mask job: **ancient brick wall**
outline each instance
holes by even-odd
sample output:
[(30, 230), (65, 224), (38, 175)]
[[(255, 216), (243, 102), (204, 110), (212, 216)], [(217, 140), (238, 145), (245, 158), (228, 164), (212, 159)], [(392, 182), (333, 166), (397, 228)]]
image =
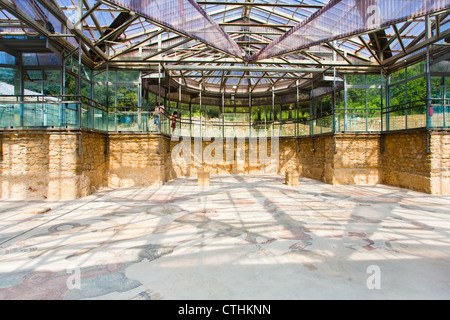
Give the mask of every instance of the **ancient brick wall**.
[(450, 195), (450, 133), (447, 131), (434, 131), (430, 137), (430, 149), (431, 171), (431, 194), (443, 194)]
[(421, 130), (415, 131), (391, 133), (383, 135), (382, 172), (382, 182), (389, 185), (402, 187), (422, 192), (434, 194), (450, 194), (450, 132), (445, 130), (439, 131), (435, 130), (431, 131)]
[(17, 199), (31, 199), (47, 197), (49, 180), (49, 135), (33, 134), (8, 133), (2, 135), (1, 143), (2, 149), (0, 164), (0, 175), (1, 179), (0, 188), (0, 194), (1, 198)]
[(427, 150), (427, 131), (410, 131), (408, 132), (392, 132), (388, 134), (384, 134), (382, 140), (382, 182), (389, 185), (403, 187), (422, 192), (431, 193), (430, 182), (430, 173), (431, 167), (430, 156)]
[(19, 131), (14, 133), (2, 134), (2, 157), (0, 161), (1, 190), (0, 192), (1, 198), (16, 199), (33, 199), (37, 198), (60, 199), (71, 199), (88, 195), (105, 186), (107, 174), (107, 166), (105, 153), (107, 138), (105, 134), (90, 132), (54, 132), (28, 133)]
[(163, 136), (144, 134), (109, 134), (109, 177), (108, 185), (113, 188), (124, 187), (159, 185), (167, 181), (166, 176), (166, 169), (168, 173), (168, 169), (166, 167), (166, 163), (169, 152), (169, 147), (168, 138)]
[(416, 130), (405, 132), (392, 132), (383, 134), (367, 133), (326, 134), (314, 137), (266, 139), (177, 139), (155, 134), (105, 134), (87, 131), (26, 133), (22, 132), (5, 132), (1, 135), (0, 172), (0, 198), (19, 199), (48, 198), (53, 199), (69, 199), (86, 196), (106, 186), (114, 188), (159, 185), (178, 177), (195, 175), (201, 170), (214, 174), (235, 174), (264, 173), (283, 174), (289, 170), (297, 170), (300, 175), (335, 185), (342, 184), (371, 184), (382, 183), (434, 194), (450, 194), (450, 134), (449, 130), (435, 131)]

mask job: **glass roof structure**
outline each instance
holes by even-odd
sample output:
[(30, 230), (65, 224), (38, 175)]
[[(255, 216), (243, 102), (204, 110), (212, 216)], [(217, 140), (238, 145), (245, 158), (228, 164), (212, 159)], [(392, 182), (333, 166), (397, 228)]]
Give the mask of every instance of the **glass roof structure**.
[(331, 85), (326, 79), (348, 73), (388, 73), (424, 57), (426, 48), (432, 46), (434, 55), (448, 55), (450, 1), (346, 0), (142, 0), (0, 0), (0, 50), (13, 54), (50, 50), (67, 56), (80, 51), (84, 64), (95, 70), (110, 68), (133, 68), (157, 75), (164, 73), (176, 85), (195, 92), (200, 91), (219, 96), (223, 93), (269, 95), (274, 91), (311, 90), (315, 81), (322, 81), (321, 86)]

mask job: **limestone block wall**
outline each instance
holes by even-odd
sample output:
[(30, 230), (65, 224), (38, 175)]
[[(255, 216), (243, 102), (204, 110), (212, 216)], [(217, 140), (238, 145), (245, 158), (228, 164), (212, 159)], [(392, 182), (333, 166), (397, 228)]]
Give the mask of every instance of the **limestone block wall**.
[(332, 136), (327, 135), (323, 136), (300, 138), (299, 141), (300, 146), (298, 150), (299, 156), (299, 171), (300, 175), (306, 177), (326, 182), (328, 180), (325, 174), (325, 167), (326, 163), (331, 163), (333, 146), (333, 141)]
[(354, 184), (359, 185), (372, 184), (377, 184), (381, 182), (381, 170), (380, 145), (380, 135), (372, 133), (368, 134), (362, 133), (356, 133), (354, 134), (338, 134), (334, 136), (335, 152), (333, 152), (332, 163), (326, 165), (326, 172), (327, 182), (336, 185), (340, 184), (345, 185)]
[(105, 154), (107, 138), (105, 134), (81, 131), (81, 132), (49, 132), (31, 133), (18, 131), (18, 132), (2, 134), (1, 144), (0, 175), (1, 179), (0, 190), (0, 197), (10, 199), (72, 199), (91, 194), (105, 185), (107, 174), (107, 167)]
[(80, 196), (86, 196), (107, 186), (108, 182), (109, 162), (108, 164), (109, 158), (107, 152), (109, 146), (108, 135), (101, 133), (90, 133), (81, 135), (82, 151), (80, 156), (79, 181)]
[(280, 139), (238, 138), (195, 139), (187, 138), (172, 138), (170, 143), (171, 153), (171, 177), (196, 176), (198, 172), (203, 170), (212, 174), (233, 174), (256, 173), (278, 173), (281, 169), (283, 172), (288, 168), (294, 168), (298, 166), (297, 156), (295, 152), (295, 139)]
[(170, 164), (167, 159), (170, 159), (170, 141), (168, 137), (149, 134), (109, 134), (109, 164), (108, 185), (112, 188), (141, 186), (160, 185), (166, 182), (170, 177)]
[(359, 133), (352, 134), (332, 134), (313, 137), (300, 138), (299, 143), (299, 172), (303, 176), (322, 181), (333, 185), (362, 184), (375, 184), (381, 182), (380, 171), (381, 163), (380, 159), (379, 134), (363, 134)]
[(267, 139), (256, 138), (248, 139), (224, 139), (198, 140), (186, 138), (172, 139), (171, 143), (172, 161), (172, 177), (189, 176), (195, 176), (201, 169), (213, 174), (227, 173), (231, 174), (248, 173), (274, 173), (283, 174), (289, 170), (296, 170), (303, 176), (323, 181), (332, 184), (372, 184), (379, 183), (380, 177), (379, 135), (367, 134), (348, 134), (346, 135), (325, 135), (316, 137)]
[(81, 193), (79, 189), (80, 159), (78, 152), (79, 146), (79, 135), (74, 133), (70, 134), (63, 133), (65, 134), (48, 134), (49, 144), (49, 180), (47, 197), (51, 199), (71, 199), (79, 197)]
[(40, 134), (9, 133), (1, 135), (1, 145), (2, 149), (0, 157), (0, 176), (1, 180), (0, 187), (0, 197), (11, 199), (33, 199), (46, 197), (48, 193), (49, 175), (49, 136)]
[(177, 177), (194, 176), (201, 170), (214, 174), (227, 173), (231, 174), (264, 173), (284, 174), (288, 170), (297, 170), (300, 175), (334, 185), (343, 184), (372, 184), (381, 183), (433, 194), (450, 194), (450, 130), (433, 131), (414, 130), (408, 132), (337, 134), (329, 134), (313, 137), (266, 139), (257, 138), (243, 139), (179, 139), (151, 134), (106, 134), (89, 131), (39, 132), (3, 132), (0, 136), (0, 197), (11, 199), (34, 199), (38, 198), (61, 199), (71, 199), (88, 195), (106, 186), (114, 188), (159, 185)]
[(431, 134), (430, 139), (430, 150), (431, 172), (431, 194), (441, 194), (450, 195), (450, 131), (436, 131)]
[(450, 133), (448, 130), (438, 131), (417, 130), (414, 131), (391, 133), (383, 135), (382, 172), (382, 182), (389, 185), (401, 187), (432, 194), (450, 194)]
[(410, 131), (408, 132), (403, 132), (384, 134), (382, 140), (383, 146), (382, 161), (383, 165), (382, 174), (382, 182), (389, 185), (403, 187), (422, 192), (430, 193), (430, 159), (427, 150), (427, 131)]

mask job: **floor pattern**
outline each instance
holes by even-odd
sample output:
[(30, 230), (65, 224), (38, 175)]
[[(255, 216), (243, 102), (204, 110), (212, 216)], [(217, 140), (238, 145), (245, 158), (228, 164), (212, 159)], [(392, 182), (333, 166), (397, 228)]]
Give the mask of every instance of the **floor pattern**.
[(450, 196), (433, 196), (383, 185), (371, 186), (333, 186), (301, 177), (299, 187), (284, 186), (284, 177), (269, 175), (225, 175), (212, 177), (210, 187), (198, 187), (194, 178), (176, 179), (161, 187), (153, 187), (105, 190), (84, 198), (70, 201), (0, 201), (0, 299), (287, 299), (450, 299)]

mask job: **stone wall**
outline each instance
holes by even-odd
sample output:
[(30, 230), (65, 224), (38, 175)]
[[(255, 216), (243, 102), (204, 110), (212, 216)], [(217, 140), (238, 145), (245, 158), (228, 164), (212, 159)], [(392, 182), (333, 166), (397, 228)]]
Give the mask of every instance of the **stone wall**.
[(431, 171), (431, 194), (443, 194), (450, 195), (450, 132), (446, 131), (434, 131), (430, 137), (430, 149)]
[(106, 186), (113, 188), (160, 185), (174, 178), (185, 176), (196, 176), (198, 171), (204, 170), (212, 174), (232, 174), (265, 173), (283, 174), (288, 170), (297, 170), (300, 175), (334, 185), (383, 183), (433, 194), (450, 194), (450, 130), (437, 131), (414, 130), (408, 132), (327, 134), (313, 137), (269, 139), (214, 139), (204, 140), (171, 138), (165, 135), (147, 134), (105, 134), (88, 131), (60, 132), (5, 132), (1, 135), (0, 172), (0, 198), (19, 199), (47, 198), (52, 199), (71, 199), (88, 195)]
[(234, 138), (215, 138), (207, 139), (173, 138), (171, 141), (171, 177), (192, 176), (196, 176), (198, 172), (203, 170), (213, 174), (233, 174), (256, 173), (278, 173), (281, 167), (284, 172), (288, 167), (293, 168), (298, 165), (297, 157), (291, 145), (295, 143), (295, 139), (281, 139)]
[(170, 177), (170, 165), (167, 161), (170, 159), (169, 138), (165, 136), (160, 136), (152, 134), (109, 134), (109, 180), (108, 185), (113, 188), (141, 186), (160, 185), (166, 182)]
[(48, 196), (49, 173), (49, 135), (37, 134), (30, 134), (10, 133), (2, 135), (1, 143), (2, 149), (0, 163), (0, 175), (1, 179), (0, 188), (0, 194), (1, 198), (16, 199), (28, 199), (44, 198)]
[(414, 131), (391, 133), (383, 135), (382, 172), (382, 182), (389, 185), (402, 187), (422, 192), (434, 194), (450, 194), (450, 131), (438, 131), (416, 130)]
[(382, 182), (389, 185), (407, 188), (418, 191), (429, 193), (431, 192), (430, 185), (430, 158), (427, 152), (427, 131), (410, 131), (408, 132), (403, 132), (383, 134), (382, 143), (382, 162), (383, 166), (382, 173)]
[(354, 134), (330, 134), (314, 137), (301, 138), (299, 141), (299, 171), (301, 175), (307, 177), (335, 185), (360, 184), (375, 184), (380, 182), (379, 134), (366, 134), (356, 133)]
[(370, 185), (381, 183), (381, 170), (380, 145), (380, 135), (372, 133), (356, 133), (354, 134), (336, 134), (335, 137), (336, 150), (333, 154), (332, 166), (326, 165), (327, 179), (325, 182), (330, 183), (335, 185), (339, 184), (346, 185), (352, 184), (361, 185), (369, 184)]
[(332, 159), (333, 141), (331, 135), (325, 135), (323, 136), (300, 138), (298, 151), (299, 155), (299, 172), (301, 176), (323, 181), (328, 180), (325, 174), (325, 163), (331, 163)]
[(72, 199), (88, 195), (105, 186), (107, 174), (107, 167), (105, 154), (106, 148), (106, 135), (104, 134), (83, 131), (79, 132), (54, 132), (28, 133), (19, 131), (14, 133), (7, 133), (2, 135), (2, 157), (0, 161), (0, 170), (1, 184), (0, 197), (11, 199)]

